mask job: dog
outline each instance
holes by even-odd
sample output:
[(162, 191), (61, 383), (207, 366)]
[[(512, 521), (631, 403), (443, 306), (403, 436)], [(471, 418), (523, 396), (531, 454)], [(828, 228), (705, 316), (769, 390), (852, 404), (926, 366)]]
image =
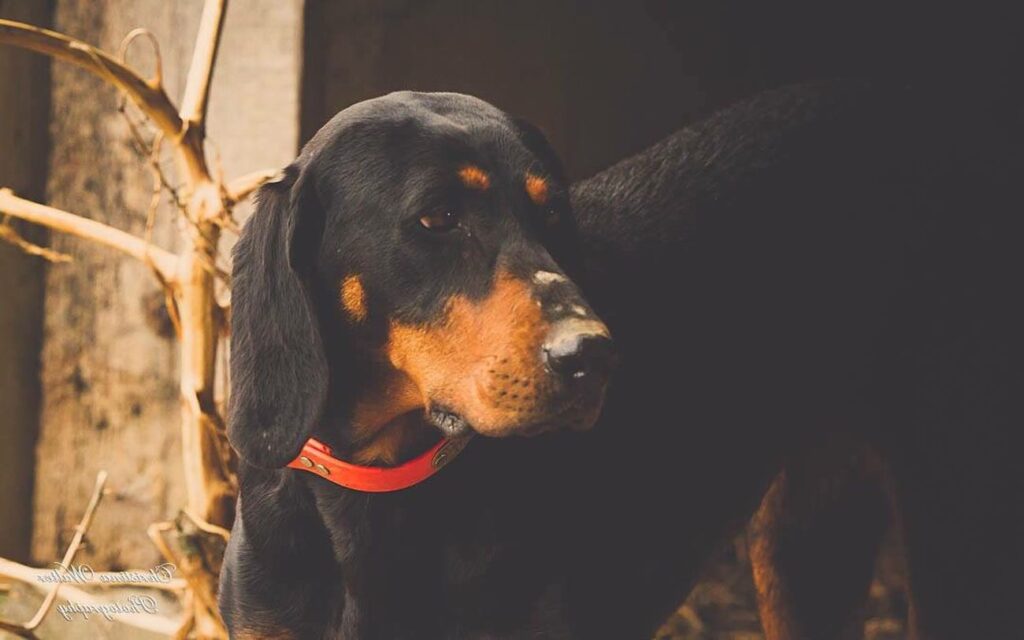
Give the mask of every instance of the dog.
[(1009, 637), (1020, 592), (1023, 475), (1013, 427), (1021, 425), (1020, 273), (1019, 119), (909, 90), (840, 82), (775, 89), (737, 104), (570, 188), (551, 148), (537, 128), (467, 95), (400, 92), (349, 107), (323, 128), (277, 182), (264, 186), (235, 251), (229, 437), (240, 456), (240, 499), (220, 583), (220, 610), (234, 638), (646, 638), (685, 597), (714, 549), (751, 520), (751, 554), (765, 634), (771, 639), (858, 637), (874, 558), (891, 509), (896, 513), (907, 555), (914, 633), (923, 638)]
[[(475, 520), (479, 499), (500, 500), (498, 487), (479, 486), (468, 495), (443, 496), (442, 483), (411, 488), (408, 494), (379, 496), (379, 505), (350, 489), (402, 490), (432, 475), (443, 452), (449, 461), (470, 431), (488, 436), (536, 435), (557, 425), (587, 430), (597, 418), (614, 356), (610, 333), (564, 270), (572, 265), (574, 237), (565, 180), (557, 159), (539, 132), (482, 101), (463, 95), (398, 93), (347, 108), (317, 134), (279, 181), (261, 188), (256, 211), (236, 247), (234, 258), (231, 442), (242, 458), (240, 503), (222, 590), (225, 616), (236, 636), (422, 637), (442, 633), (432, 602), (446, 596), (429, 583), (438, 569), (432, 547), (444, 539), (443, 529), (463, 518), (446, 514), (454, 509)], [(373, 520), (424, 516), (430, 510), (430, 525), (406, 540), (409, 530)], [(276, 470), (297, 458), (321, 477)], [(424, 475), (388, 484), (387, 478), (423, 467)], [(414, 463), (382, 473), (381, 469), (412, 457)], [(408, 619), (394, 614), (407, 605), (416, 610)], [(349, 474), (343, 488), (325, 482)], [(312, 436), (320, 449), (302, 449)], [(396, 578), (407, 584), (396, 590), (388, 586)], [(388, 549), (390, 534), (401, 548)], [(446, 450), (436, 446), (440, 430)]]

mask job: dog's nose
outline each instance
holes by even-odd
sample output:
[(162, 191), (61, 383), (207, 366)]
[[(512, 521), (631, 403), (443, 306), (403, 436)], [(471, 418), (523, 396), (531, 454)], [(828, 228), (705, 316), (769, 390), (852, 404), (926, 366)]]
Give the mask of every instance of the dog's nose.
[(543, 356), (546, 364), (551, 371), (566, 378), (579, 379), (591, 375), (606, 375), (612, 367), (614, 359), (614, 347), (607, 329), (603, 323), (592, 321), (570, 321), (557, 324), (543, 345)]

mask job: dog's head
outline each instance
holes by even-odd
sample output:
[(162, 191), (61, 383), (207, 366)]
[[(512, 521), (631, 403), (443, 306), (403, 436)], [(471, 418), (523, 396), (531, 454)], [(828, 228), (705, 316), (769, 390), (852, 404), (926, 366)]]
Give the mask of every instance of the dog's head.
[(572, 255), (573, 225), (562, 169), (545, 139), (536, 129), (475, 98), (457, 94), (403, 92), (364, 102), (342, 111), (316, 135), (278, 181), (265, 185), (235, 250), (233, 282), (230, 441), (243, 457), (256, 466), (280, 467), (293, 459), (317, 425), (332, 424), (361, 460), (393, 462), (401, 440), (427, 423), (452, 436), (469, 429), (488, 436), (529, 435), (553, 427), (589, 428), (598, 416), (610, 370), (611, 344), (608, 328), (598, 319), (562, 267)]

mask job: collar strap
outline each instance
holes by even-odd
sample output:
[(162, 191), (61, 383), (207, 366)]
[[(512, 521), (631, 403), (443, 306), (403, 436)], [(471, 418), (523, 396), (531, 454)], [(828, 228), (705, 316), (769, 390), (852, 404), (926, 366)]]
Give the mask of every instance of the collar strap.
[(433, 475), (459, 454), (468, 442), (470, 438), (443, 439), (422, 454), (400, 465), (392, 467), (360, 466), (333, 457), (330, 446), (310, 437), (298, 456), (286, 466), (292, 468), (311, 472), (337, 485), (362, 492), (389, 492), (401, 490), (418, 484)]

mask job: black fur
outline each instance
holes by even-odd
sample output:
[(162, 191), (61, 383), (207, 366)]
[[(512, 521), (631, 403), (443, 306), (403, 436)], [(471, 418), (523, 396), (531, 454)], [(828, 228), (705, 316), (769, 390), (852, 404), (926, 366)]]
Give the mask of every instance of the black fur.
[[(330, 407), (359, 381), (329, 369), (355, 335), (344, 331), (327, 340), (325, 365), (311, 318), (329, 316), (299, 261), (282, 259), (306, 210), (288, 206), (287, 186), (269, 186), (239, 250), (235, 290), (232, 439), (242, 454), (241, 500), (221, 582), (220, 605), (231, 629), (304, 638), (645, 638), (685, 596), (712, 550), (747, 521), (779, 470), (814, 467), (801, 462), (848, 441), (853, 452), (869, 447), (885, 461), (905, 532), (918, 627), (926, 638), (1010, 637), (1021, 595), (1022, 474), (1014, 434), (1022, 422), (1021, 269), (1020, 121), (1011, 105), (973, 105), (940, 95), (839, 84), (781, 89), (747, 100), (572, 188), (572, 206), (552, 236), (512, 234), (517, 251), (536, 251), (536, 241), (560, 263), (574, 262), (588, 299), (611, 326), (623, 356), (599, 425), (587, 434), (476, 442), (438, 476), (399, 494), (356, 494), (299, 471), (263, 469), (291, 458), (310, 429), (325, 436), (342, 427), (344, 410)], [(371, 301), (407, 318), (432, 313), (441, 288), (480, 292), (494, 264), (485, 259), (455, 267), (394, 246), (386, 211), (424, 185), (420, 173), (445, 162), (392, 118), (357, 137), (318, 135), (297, 162), (297, 185), (316, 166), (317, 199), (325, 215), (317, 274), (324, 278), (325, 256), (341, 250), (368, 275), (401, 256), (430, 270), (380, 280), (391, 299)], [(809, 639), (849, 621), (849, 610), (834, 624), (819, 615), (833, 585), (792, 583), (791, 624)], [(472, 104), (497, 125), (512, 162), (544, 162), (528, 132), (483, 103)], [(378, 143), (408, 163), (400, 175), (389, 175), (371, 162), (351, 163)], [(375, 207), (380, 225), (353, 226), (350, 207)], [(766, 548), (793, 549), (790, 521)], [(831, 532), (835, 555), (862, 542)], [(386, 108), (415, 109), (421, 99), (405, 93)], [(806, 568), (810, 554), (767, 558)], [(524, 220), (521, 205), (508, 207), (502, 225)], [(322, 408), (324, 375), (331, 377), (331, 400)], [(821, 572), (779, 571), (795, 580)], [(301, 400), (281, 396), (298, 384)]]
[(258, 224), (249, 225), (234, 251), (234, 280), (232, 307), (232, 397), (229, 435), (232, 446), (251, 464), (272, 468), (282, 466), (295, 457), (322, 415), (328, 388), (327, 360), (311, 288), (312, 266), (309, 260), (318, 247), (316, 228), (323, 228), (322, 214), (303, 184), (299, 167), (291, 166), (280, 181), (262, 187), (256, 200), (260, 213)]
[[(343, 459), (355, 447), (348, 424), (354, 398), (374, 382), (362, 374), (372, 366), (366, 347), (383, 341), (390, 321), (431, 322), (453, 292), (475, 299), (487, 294), (499, 264), (527, 280), (537, 269), (559, 271), (557, 263), (575, 265), (575, 240), (564, 178), (556, 157), (539, 131), (476, 99), (461, 95), (398, 93), (345, 110), (320, 131), (279, 182), (264, 187), (236, 250), (234, 273), (231, 440), (241, 457), (241, 497), (220, 593), (224, 614), (232, 629), (272, 635), (281, 629), (307, 636), (417, 638), (442, 634), (451, 589), (467, 602), (462, 624), (515, 628), (547, 581), (550, 570), (544, 555), (520, 538), (507, 545), (501, 538), (533, 520), (532, 500), (524, 500), (541, 475), (523, 483), (513, 468), (501, 476), (466, 481), (461, 459), (438, 478), (399, 494), (372, 496), (353, 492), (280, 468), (293, 458), (310, 434), (330, 444)], [(425, 211), (458, 206), (472, 233), (458, 238), (426, 232), (415, 222)], [(338, 283), (351, 272), (359, 275), (367, 293), (368, 318), (353, 324), (338, 308)], [(489, 477), (521, 443), (474, 443), (474, 466), (486, 464)], [(468, 191), (457, 184), (456, 171), (466, 161), (488, 170), (492, 184), (485, 192)], [(550, 197), (542, 207), (531, 202), (520, 181), (526, 171), (547, 177)], [(477, 589), (481, 574), (474, 557), (502, 566), (486, 578), (499, 599)], [(484, 548), (462, 549), (447, 535), (451, 526), (472, 541), (485, 536)], [(438, 434), (426, 432), (408, 449), (416, 454)], [(437, 558), (438, 545), (452, 548), (447, 562)], [(572, 289), (561, 287), (544, 295), (570, 296)], [(435, 583), (439, 576), (454, 576), (442, 590)], [(401, 577), (397, 584), (380, 580), (388, 575)], [(416, 532), (395, 525), (412, 522)]]

